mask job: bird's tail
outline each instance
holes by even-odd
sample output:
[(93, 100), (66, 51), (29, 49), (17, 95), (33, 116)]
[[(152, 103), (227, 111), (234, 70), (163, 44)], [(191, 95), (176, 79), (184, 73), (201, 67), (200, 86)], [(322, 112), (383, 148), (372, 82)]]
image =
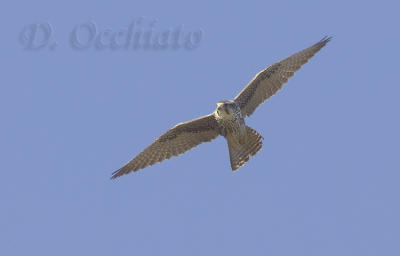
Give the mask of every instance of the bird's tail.
[(228, 145), (230, 157), (231, 167), (233, 171), (237, 170), (241, 166), (249, 160), (249, 157), (255, 155), (262, 147), (262, 141), (263, 137), (258, 133), (250, 127), (246, 126), (247, 138), (245, 144), (240, 144), (237, 138), (231, 135), (227, 135), (226, 137)]

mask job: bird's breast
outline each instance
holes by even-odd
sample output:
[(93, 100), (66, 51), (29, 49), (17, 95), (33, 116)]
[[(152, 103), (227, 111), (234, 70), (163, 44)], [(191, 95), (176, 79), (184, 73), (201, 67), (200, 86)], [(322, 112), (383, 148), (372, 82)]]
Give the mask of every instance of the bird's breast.
[(235, 136), (236, 137), (243, 137), (243, 132), (245, 132), (246, 131), (244, 119), (241, 116), (233, 114), (234, 115), (216, 115), (216, 118), (218, 122), (220, 129), (220, 134), (225, 137), (230, 134)]

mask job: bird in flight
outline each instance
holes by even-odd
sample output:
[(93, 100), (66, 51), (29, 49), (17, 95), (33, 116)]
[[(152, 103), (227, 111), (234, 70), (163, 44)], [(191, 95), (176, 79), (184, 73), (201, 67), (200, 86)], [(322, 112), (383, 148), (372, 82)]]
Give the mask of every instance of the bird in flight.
[(178, 124), (163, 134), (150, 145), (125, 165), (112, 174), (112, 179), (131, 172), (139, 170), (175, 156), (182, 154), (204, 142), (208, 142), (216, 138), (220, 135), (226, 138), (228, 146), (231, 168), (234, 172), (236, 170), (249, 160), (249, 157), (254, 155), (261, 149), (263, 137), (256, 131), (245, 124), (245, 118), (251, 115), (259, 105), (277, 92), (300, 67), (304, 64), (316, 53), (330, 41), (332, 37), (323, 37), (319, 42), (280, 61), (271, 65), (258, 73), (234, 99), (230, 100), (225, 100), (218, 102), (216, 110), (211, 114)]

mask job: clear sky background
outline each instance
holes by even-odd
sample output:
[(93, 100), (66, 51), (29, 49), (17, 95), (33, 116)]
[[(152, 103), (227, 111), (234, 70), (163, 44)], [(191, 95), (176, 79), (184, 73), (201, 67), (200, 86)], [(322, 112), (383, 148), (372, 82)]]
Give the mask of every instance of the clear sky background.
[[(1, 166), (0, 193), (0, 255), (141, 255), (400, 255), (400, 183), (399, 59), (399, 5), (393, 1), (281, 1), (235, 2), (197, 1), (102, 1), (7, 1), (1, 9), (0, 144)], [(223, 138), (204, 144), (181, 156), (114, 180), (109, 179), (112, 172), (122, 166), (165, 131), (178, 123), (213, 112), (217, 101), (234, 97), (258, 71), (273, 63), (315, 43), (327, 34), (334, 39), (307, 63), (278, 94), (263, 104), (246, 122), (264, 136), (264, 148), (236, 173), (231, 172), (226, 142)], [(193, 50), (97, 49), (93, 45), (85, 50), (76, 50), (70, 44), (70, 36), (75, 26), (91, 21), (96, 24), (99, 31), (123, 29), (142, 16), (142, 29), (147, 29), (155, 19), (154, 32), (160, 32), (183, 24), (183, 32), (203, 31), (201, 39)], [(27, 24), (49, 22), (57, 46), (34, 51), (25, 49), (19, 35)]]

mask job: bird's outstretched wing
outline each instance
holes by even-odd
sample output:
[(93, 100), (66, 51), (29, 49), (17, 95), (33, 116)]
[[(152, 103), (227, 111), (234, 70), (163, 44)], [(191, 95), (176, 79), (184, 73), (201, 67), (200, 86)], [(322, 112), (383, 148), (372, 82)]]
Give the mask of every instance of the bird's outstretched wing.
[(257, 107), (267, 99), (276, 93), (288, 80), (291, 76), (317, 52), (328, 43), (332, 37), (325, 37), (317, 43), (297, 53), (270, 66), (258, 73), (238, 95), (234, 99), (239, 105), (241, 109), (243, 117), (251, 115)]
[(173, 156), (177, 156), (204, 142), (210, 141), (218, 136), (218, 125), (213, 113), (212, 114), (179, 124), (169, 130), (162, 135), (154, 142), (124, 166), (113, 173), (112, 178), (116, 178), (127, 173), (138, 170), (170, 158)]

